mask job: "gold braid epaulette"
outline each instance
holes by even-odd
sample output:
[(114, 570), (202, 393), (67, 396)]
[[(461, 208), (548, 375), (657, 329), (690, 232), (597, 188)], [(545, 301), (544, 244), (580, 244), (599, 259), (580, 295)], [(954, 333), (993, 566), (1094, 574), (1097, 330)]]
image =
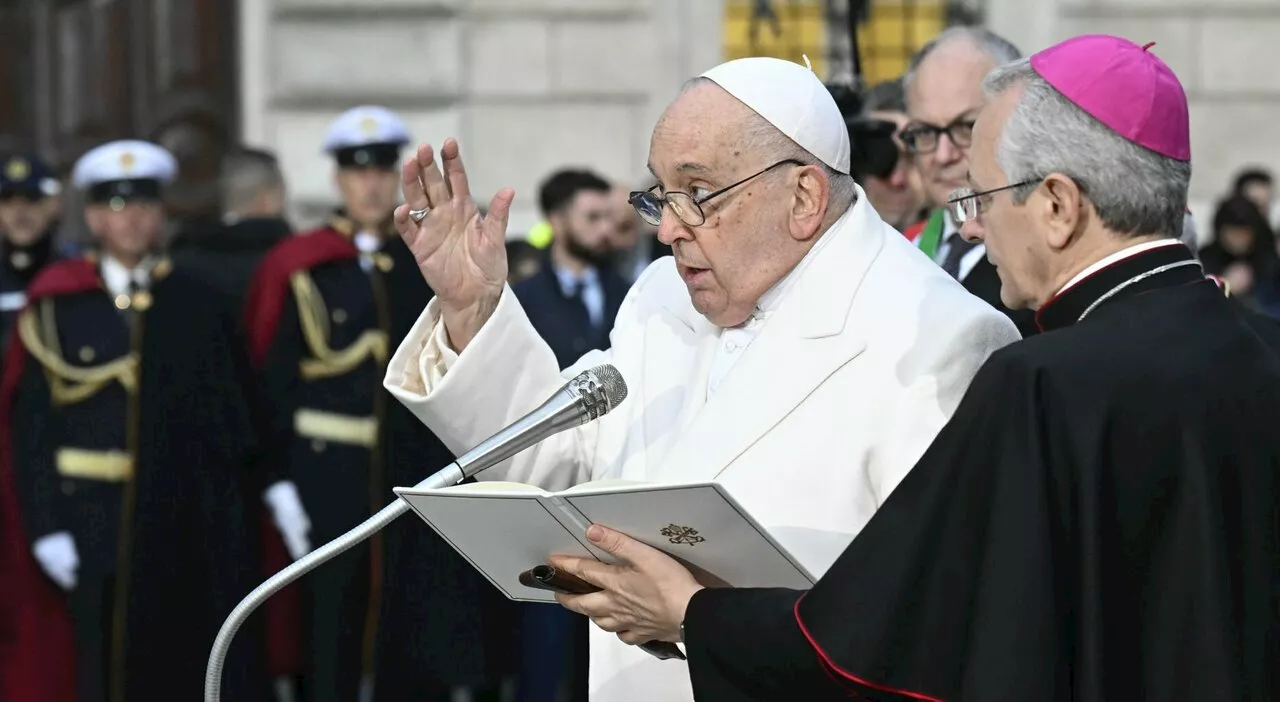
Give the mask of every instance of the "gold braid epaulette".
[(132, 352), (99, 366), (74, 366), (63, 359), (59, 349), (51, 299), (41, 300), (38, 314), (35, 308), (29, 308), (21, 313), (18, 322), (19, 337), (29, 354), (38, 361), (45, 370), (49, 382), (52, 402), (55, 406), (70, 405), (89, 398), (114, 381), (118, 381), (128, 393), (133, 394), (137, 391), (139, 358)]
[(300, 361), (300, 373), (302, 378), (307, 381), (338, 376), (351, 371), (369, 357), (373, 357), (379, 364), (385, 363), (387, 356), (387, 340), (385, 332), (373, 329), (367, 330), (348, 347), (336, 351), (329, 346), (330, 331), (328, 313), (323, 299), (307, 271), (297, 271), (290, 276), (291, 287), (297, 302), (302, 333), (305, 341), (314, 357)]

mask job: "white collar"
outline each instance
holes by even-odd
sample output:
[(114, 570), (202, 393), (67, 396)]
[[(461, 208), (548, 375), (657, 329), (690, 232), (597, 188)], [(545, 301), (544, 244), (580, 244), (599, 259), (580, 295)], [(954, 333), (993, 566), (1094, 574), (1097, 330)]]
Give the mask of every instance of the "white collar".
[(361, 230), (352, 237), (353, 244), (361, 254), (369, 254), (378, 251), (381, 247), (382, 241), (376, 234), (363, 230)]
[(1057, 292), (1055, 296), (1061, 294), (1087, 277), (1122, 260), (1149, 250), (1165, 246), (1183, 244), (1179, 239), (1166, 238), (1133, 245), (1113, 253), (1097, 261), (1078, 273), (1072, 278)]
[(112, 295), (128, 293), (131, 282), (142, 288), (147, 287), (152, 261), (150, 257), (146, 257), (135, 267), (131, 269), (109, 255), (104, 254), (101, 259), (101, 273), (104, 285)]

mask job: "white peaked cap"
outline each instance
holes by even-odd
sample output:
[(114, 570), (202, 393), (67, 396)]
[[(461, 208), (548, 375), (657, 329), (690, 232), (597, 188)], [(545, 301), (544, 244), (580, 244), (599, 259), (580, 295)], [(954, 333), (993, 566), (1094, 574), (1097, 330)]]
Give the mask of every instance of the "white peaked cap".
[(403, 145), (411, 140), (406, 126), (398, 115), (385, 107), (374, 105), (363, 105), (346, 110), (332, 122), (327, 130), (322, 149), (327, 152), (334, 152), (342, 149), (356, 148), (373, 144), (388, 144)]
[(845, 174), (850, 172), (851, 148), (847, 126), (833, 97), (818, 76), (809, 67), (781, 59), (766, 57), (749, 57), (723, 63), (702, 74), (772, 124), (801, 147), (836, 171)]
[(87, 152), (78, 160), (73, 169), (72, 181), (75, 188), (86, 189), (100, 183), (136, 179), (156, 180), (162, 183), (169, 183), (176, 178), (178, 167), (175, 157), (167, 150), (153, 143), (139, 140), (120, 140), (103, 144)]

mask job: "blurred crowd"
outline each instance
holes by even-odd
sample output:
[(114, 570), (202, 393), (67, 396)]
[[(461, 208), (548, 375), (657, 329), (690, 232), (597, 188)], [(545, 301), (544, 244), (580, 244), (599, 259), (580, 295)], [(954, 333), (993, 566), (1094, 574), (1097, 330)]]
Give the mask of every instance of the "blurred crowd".
[[(451, 453), (383, 395), (385, 362), (432, 296), (391, 224), (410, 138), (397, 114), (365, 105), (335, 119), (323, 147), (333, 158), (338, 205), (326, 223), (303, 232), (287, 219), (288, 188), (274, 154), (246, 147), (224, 155), (219, 218), (186, 223), (167, 239), (163, 192), (175, 176), (172, 154), (145, 142), (111, 142), (84, 156), (69, 182), (34, 153), (0, 155), (0, 309), (4, 330), (6, 431), (15, 488), (4, 504), (7, 534), (19, 534), (41, 579), (21, 591), (36, 601), (38, 588), (52, 584), (70, 599), (68, 630), (75, 659), (61, 669), (81, 700), (149, 699), (147, 677), (180, 686), (193, 699), (212, 635), (238, 597), (279, 566), (353, 527), (391, 498), (390, 487), (411, 484), (451, 460)], [(406, 517), (396, 530), (304, 580), (301, 592), (242, 636), (258, 644), (242, 656), (246, 694), (349, 701), (361, 689), (378, 701), (448, 699), (462, 688), (477, 699), (586, 699), (585, 620), (550, 605), (511, 606), (423, 525)], [(929, 43), (914, 57), (904, 77), (865, 89), (845, 118), (852, 124), (879, 124), (893, 155), (853, 167), (867, 198), (880, 216), (978, 296), (1002, 310), (998, 279), (980, 244), (963, 241), (946, 209), (950, 192), (964, 186), (974, 113), (981, 103), (980, 79), (991, 66), (1018, 57), (1017, 49), (985, 30), (960, 27)], [(509, 284), (563, 367), (607, 343), (615, 314), (640, 271), (672, 250), (630, 203), (653, 182), (616, 182), (587, 167), (548, 172), (536, 193), (543, 223), (508, 240)], [(1217, 204), (1198, 254), (1206, 272), (1224, 279), (1236, 299), (1280, 319), (1280, 250), (1270, 221), (1275, 189), (1269, 170), (1252, 167), (1241, 172)], [(162, 550), (144, 560), (141, 545), (166, 533), (192, 551), (220, 540), (244, 542), (215, 565), (242, 571), (215, 599), (139, 598), (176, 581), (174, 561)], [(184, 606), (222, 607), (183, 629), (198, 641), (192, 661), (137, 648), (160, 619), (182, 620)], [(234, 491), (153, 478), (187, 468), (200, 452), (230, 460)], [(217, 530), (171, 529), (167, 504), (206, 501), (194, 514), (218, 522)], [(84, 217), (94, 240), (74, 247), (55, 236), (61, 216)], [(64, 212), (62, 195), (69, 186), (85, 193), (84, 212)], [(175, 435), (136, 430), (141, 417), (162, 416)], [(1037, 332), (1029, 314), (1005, 309), (1025, 336)], [(163, 329), (138, 325), (166, 309), (174, 310)], [(193, 448), (152, 451), (139, 442), (181, 442)], [(237, 385), (233, 393), (208, 390), (210, 379)], [(94, 537), (109, 522), (119, 542)], [(161, 584), (144, 591), (140, 568)], [(42, 655), (33, 672), (63, 660)], [(440, 661), (475, 658), (465, 669)], [(208, 420), (219, 413), (239, 418), (220, 424)], [(126, 486), (151, 479), (142, 493)]]

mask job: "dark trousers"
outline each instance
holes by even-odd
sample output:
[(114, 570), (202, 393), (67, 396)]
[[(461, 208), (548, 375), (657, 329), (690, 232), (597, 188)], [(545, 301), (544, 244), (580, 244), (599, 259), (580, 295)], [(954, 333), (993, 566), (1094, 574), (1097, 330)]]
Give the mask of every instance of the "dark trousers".
[(556, 604), (522, 604), (520, 665), (517, 702), (555, 702), (560, 699), (558, 691), (562, 688), (568, 692), (568, 698), (574, 702), (586, 702), (587, 674), (586, 644), (587, 620)]
[(105, 702), (108, 697), (114, 602), (114, 576), (107, 575), (84, 577), (68, 595), (68, 607), (73, 623), (76, 645), (77, 702)]
[(358, 700), (362, 674), (365, 627), (370, 595), (370, 553), (368, 545), (353, 548), (320, 566), (303, 579), (307, 616), (304, 637), (308, 654), (308, 665), (299, 699), (308, 702), (354, 702)]

